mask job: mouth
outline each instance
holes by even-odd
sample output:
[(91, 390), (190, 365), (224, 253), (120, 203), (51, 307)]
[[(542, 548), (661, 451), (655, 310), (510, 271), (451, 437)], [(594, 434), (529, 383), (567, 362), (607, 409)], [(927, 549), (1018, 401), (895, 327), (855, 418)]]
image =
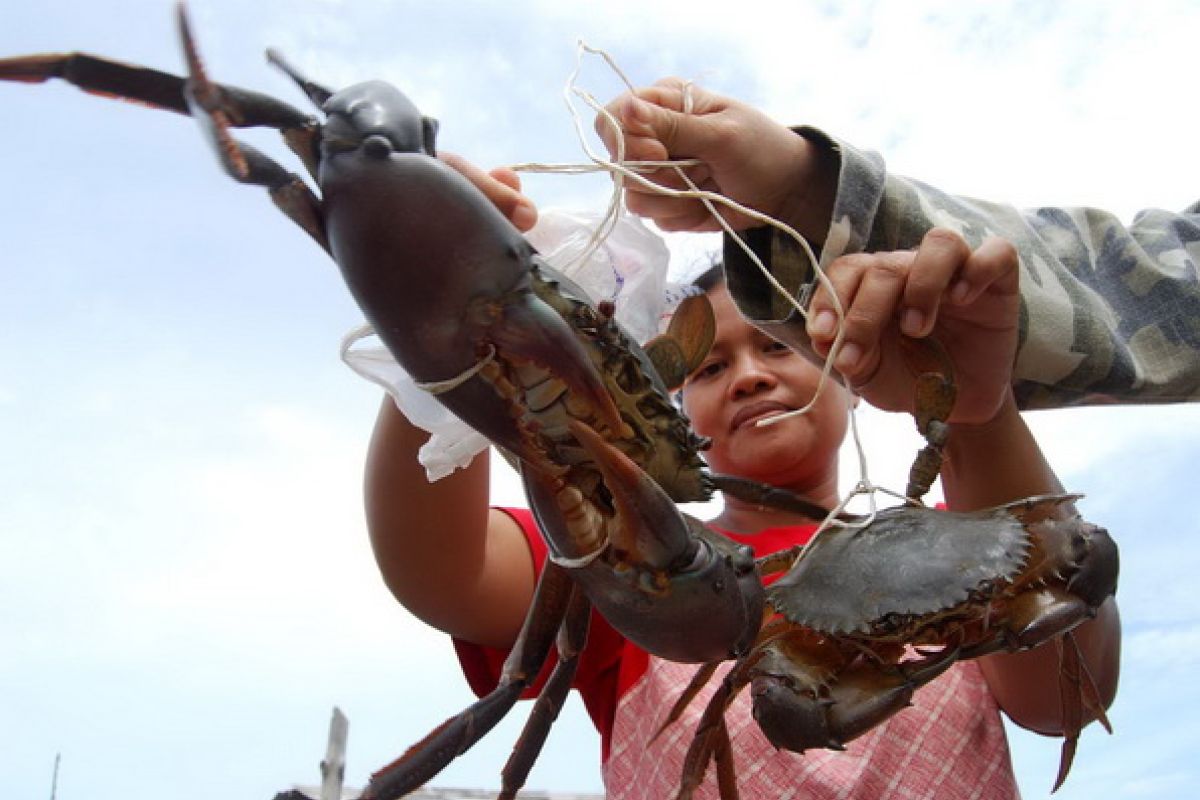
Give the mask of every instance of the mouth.
[(762, 401), (744, 407), (735, 414), (730, 425), (731, 430), (737, 430), (752, 424), (759, 420), (791, 411), (790, 407), (781, 403), (772, 401)]

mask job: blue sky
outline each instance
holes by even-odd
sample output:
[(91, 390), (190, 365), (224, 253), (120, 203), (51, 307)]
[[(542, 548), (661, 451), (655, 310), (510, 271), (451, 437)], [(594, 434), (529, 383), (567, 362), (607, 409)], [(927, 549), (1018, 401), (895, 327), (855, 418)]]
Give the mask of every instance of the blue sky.
[[(333, 704), (350, 716), (349, 782), (356, 784), (469, 700), (446, 640), (407, 615), (381, 587), (367, 544), (360, 501), (361, 465), (379, 393), (339, 364), (337, 340), (361, 319), (329, 262), (258, 193), (225, 179), (187, 119), (89, 97), (67, 87), (2, 84), (0, 322), (0, 769), (13, 796), (48, 794), (55, 753), (63, 753), (59, 797), (266, 798), (295, 782), (315, 782)], [(193, 3), (193, 20), (210, 69), (219, 79), (304, 102), (262, 59), (265, 46), (279, 47), (314, 78), (334, 87), (373, 77), (393, 81), (442, 124), (441, 145), (486, 165), (582, 158), (560, 95), (580, 37), (611, 52), (635, 83), (679, 74), (761, 106), (782, 121), (811, 123), (885, 155), (891, 169), (961, 193), (1021, 204), (1089, 204), (1130, 216), (1142, 207), (1182, 208), (1197, 198), (1196, 104), (1186, 102), (1199, 10), (1191, 3), (807, 3), (673, 4), (456, 3), (214, 0)], [(1187, 502), (1200, 460), (1200, 408), (1190, 406), (1039, 413), (1030, 418), (1068, 489), (1085, 492), (1084, 515), (1109, 527), (1124, 549), (1120, 600), (1126, 636), (1115, 736), (1087, 730), (1062, 798), (1191, 796), (1200, 744), (1200, 604), (1193, 587), (1200, 564), (1200, 522)], [(168, 2), (45, 2), (0, 9), (0, 55), (79, 49), (170, 70), (181, 67)], [(555, 730), (529, 785), (559, 791), (599, 791), (598, 741), (575, 702)], [(867, 413), (862, 424), (875, 480), (896, 483), (912, 446), (909, 420)], [(437, 781), (446, 786), (493, 786), (520, 721), (519, 713)], [(1014, 758), (1026, 798), (1044, 797), (1053, 779), (1059, 742), (1013, 732)], [(604, 177), (528, 178), (528, 192), (543, 205), (598, 209), (607, 197)], [(592, 63), (582, 82), (602, 99), (620, 90), (616, 80)], [(499, 475), (497, 501), (520, 502), (512, 479)], [(271, 133), (252, 140), (287, 158)]]

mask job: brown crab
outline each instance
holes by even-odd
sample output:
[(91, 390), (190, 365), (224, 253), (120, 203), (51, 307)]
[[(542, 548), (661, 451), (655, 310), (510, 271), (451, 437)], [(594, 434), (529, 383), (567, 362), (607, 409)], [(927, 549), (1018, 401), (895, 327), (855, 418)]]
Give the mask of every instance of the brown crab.
[[(936, 346), (926, 351), (943, 367), (920, 373), (917, 382), (917, 426), (929, 441), (912, 466), (908, 504), (880, 511), (873, 519), (827, 528), (806, 545), (759, 559), (762, 577), (784, 574), (766, 591), (769, 613), (750, 652), (738, 658), (707, 705), (685, 759), (678, 798), (690, 798), (715, 759), (722, 800), (738, 797), (724, 712), (740, 691), (750, 684), (754, 719), (773, 746), (801, 753), (810, 748), (844, 749), (844, 745), (910, 705), (914, 692), (958, 661), (1000, 651), (1023, 651), (1061, 636), (1064, 741), (1055, 790), (1067, 776), (1086, 711), (1110, 730), (1099, 689), (1089, 675), (1071, 631), (1116, 591), (1119, 552), (1106, 531), (1077, 517), (1072, 506), (1079, 495), (1063, 494), (1028, 498), (981, 511), (962, 513), (927, 508), (918, 501), (940, 469), (948, 414), (954, 403), (954, 382), (943, 353)], [(664, 728), (674, 721), (716, 671), (716, 663), (700, 669), (667, 718)]]

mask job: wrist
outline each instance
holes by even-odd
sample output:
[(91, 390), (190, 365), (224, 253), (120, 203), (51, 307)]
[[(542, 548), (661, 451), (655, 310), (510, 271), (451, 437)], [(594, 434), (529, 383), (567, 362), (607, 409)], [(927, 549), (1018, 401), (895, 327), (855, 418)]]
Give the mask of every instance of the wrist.
[(1004, 391), (994, 410), (989, 416), (971, 421), (953, 421), (948, 425), (951, 432), (965, 438), (975, 438), (993, 435), (999, 430), (1007, 429), (1013, 422), (1020, 420), (1020, 411), (1017, 405), (1012, 389), (1008, 386)]
[(793, 129), (792, 155), (788, 162), (791, 168), (788, 184), (788, 193), (781, 206), (781, 217), (817, 248), (822, 247), (831, 223), (840, 169), (840, 158), (833, 143), (814, 135), (817, 131), (807, 128)]
[(996, 411), (988, 419), (972, 422), (953, 422), (949, 424), (949, 430), (945, 450), (948, 465), (956, 460), (961, 461), (971, 453), (985, 452), (994, 452), (998, 448), (1002, 448), (1026, 427), (1011, 389), (1007, 389)]

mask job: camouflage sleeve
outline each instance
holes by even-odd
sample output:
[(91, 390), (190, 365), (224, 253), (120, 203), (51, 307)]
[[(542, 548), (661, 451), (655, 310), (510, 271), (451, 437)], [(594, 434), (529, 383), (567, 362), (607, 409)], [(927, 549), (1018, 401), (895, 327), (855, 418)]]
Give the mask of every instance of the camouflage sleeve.
[[(948, 195), (920, 182), (888, 174), (878, 154), (859, 151), (812, 128), (799, 128), (796, 132), (829, 148), (840, 161), (839, 185), (830, 227), (819, 259), (822, 265), (845, 253), (906, 249), (918, 246), (925, 232), (936, 225), (956, 230), (974, 247), (991, 234), (1013, 242), (1021, 255), (1021, 339), (1013, 381), (1022, 408), (1042, 408), (1095, 403), (1144, 403), (1200, 400), (1200, 202), (1177, 214), (1155, 209), (1140, 212), (1128, 226), (1100, 209), (1047, 207), (1022, 211), (1010, 206)], [(727, 240), (725, 254), (730, 287), (744, 312), (754, 320), (797, 326), (798, 318), (785, 303), (772, 295), (763, 276), (740, 249)], [(772, 228), (749, 230), (747, 241), (783, 285), (802, 299), (813, 279), (813, 268), (799, 246)]]

